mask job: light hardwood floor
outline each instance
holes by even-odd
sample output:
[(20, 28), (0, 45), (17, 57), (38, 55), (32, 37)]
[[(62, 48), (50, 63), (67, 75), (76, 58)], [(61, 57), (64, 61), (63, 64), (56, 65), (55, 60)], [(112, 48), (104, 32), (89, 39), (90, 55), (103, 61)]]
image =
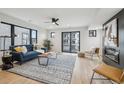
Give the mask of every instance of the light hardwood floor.
[[(74, 70), (74, 75), (73, 73), (72, 82), (70, 83), (75, 84), (89, 84), (90, 82), (90, 81), (92, 74), (92, 70), (97, 64), (101, 63), (101, 60), (97, 59), (99, 58), (90, 59), (90, 57), (86, 57), (88, 58), (79, 58), (79, 62), (80, 63), (76, 62)], [(18, 75), (8, 72), (4, 71), (0, 71), (0, 83), (3, 84), (41, 84), (43, 83), (30, 79), (26, 78), (22, 76)], [(106, 80), (94, 80), (93, 83), (96, 84), (111, 84), (111, 82)], [(96, 77), (100, 77), (102, 76), (96, 75)]]

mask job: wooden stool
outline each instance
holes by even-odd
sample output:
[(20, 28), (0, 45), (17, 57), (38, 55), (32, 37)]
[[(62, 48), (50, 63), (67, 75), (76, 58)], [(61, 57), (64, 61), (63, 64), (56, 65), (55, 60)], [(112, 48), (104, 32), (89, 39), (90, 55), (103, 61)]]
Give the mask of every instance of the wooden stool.
[(79, 52), (78, 55), (78, 57), (80, 57), (84, 58), (85, 57), (85, 53), (81, 52)]
[(99, 65), (94, 69), (93, 70), (92, 79), (91, 77), (90, 85), (92, 83), (93, 79), (100, 80), (106, 80), (102, 78), (94, 78), (94, 74), (96, 73), (101, 75), (107, 78), (107, 80), (111, 80), (114, 81), (119, 84), (123, 82), (124, 77), (124, 73), (122, 69), (117, 68), (106, 64), (104, 63), (103, 63)]

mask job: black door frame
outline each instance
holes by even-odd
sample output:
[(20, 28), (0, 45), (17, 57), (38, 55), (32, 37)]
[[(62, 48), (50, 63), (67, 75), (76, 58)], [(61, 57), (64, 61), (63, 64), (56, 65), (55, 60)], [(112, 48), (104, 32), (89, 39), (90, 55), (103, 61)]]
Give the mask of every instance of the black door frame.
[(71, 33), (76, 32), (78, 32), (79, 34), (79, 50), (80, 52), (80, 31), (69, 31), (67, 32), (62, 32), (61, 35), (61, 50), (62, 52), (73, 53), (77, 53), (75, 52), (71, 52), (71, 47), (70, 47), (70, 51), (69, 52), (65, 51), (63, 51), (63, 33), (70, 33), (70, 46), (71, 46), (72, 41), (71, 43), (72, 39), (71, 41)]

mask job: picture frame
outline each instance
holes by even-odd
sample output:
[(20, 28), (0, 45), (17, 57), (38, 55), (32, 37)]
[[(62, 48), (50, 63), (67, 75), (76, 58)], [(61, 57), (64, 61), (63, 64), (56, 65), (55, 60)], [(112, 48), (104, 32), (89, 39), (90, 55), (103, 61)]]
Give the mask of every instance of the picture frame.
[(55, 38), (55, 32), (51, 32), (50, 35), (51, 38)]
[(104, 39), (104, 46), (113, 47), (118, 47), (119, 46), (118, 43), (118, 37), (117, 24), (117, 18), (114, 19), (105, 25), (104, 26), (104, 32), (105, 30)]
[(104, 53), (105, 57), (106, 57), (114, 62), (118, 64), (120, 64), (120, 52), (119, 45), (118, 41), (119, 41), (118, 35), (118, 31), (117, 27), (118, 29), (118, 24), (117, 23), (118, 19), (116, 18), (112, 20), (104, 25), (104, 30), (103, 28), (104, 32), (104, 36), (102, 37), (104, 37), (103, 41), (104, 39), (103, 43), (104, 49)]
[(97, 31), (95, 30), (89, 30), (89, 37), (96, 37), (97, 35)]

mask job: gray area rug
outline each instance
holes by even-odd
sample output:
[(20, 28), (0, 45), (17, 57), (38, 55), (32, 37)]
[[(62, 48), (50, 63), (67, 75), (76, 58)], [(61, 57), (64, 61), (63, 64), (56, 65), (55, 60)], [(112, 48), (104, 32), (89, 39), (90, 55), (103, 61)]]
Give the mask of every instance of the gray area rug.
[[(76, 61), (76, 57), (78, 56), (70, 54), (65, 54), (63, 53), (61, 54), (57, 54), (57, 58), (49, 59), (49, 62), (47, 66), (43, 66), (38, 64), (38, 60), (36, 59), (33, 60), (23, 64), (20, 66), (18, 66), (8, 70), (10, 72), (11, 72), (27, 77), (31, 79), (39, 81), (45, 83), (63, 84), (67, 84), (71, 83), (72, 73), (73, 75), (73, 69)], [(42, 62), (46, 62), (46, 59), (42, 58), (39, 60)]]

